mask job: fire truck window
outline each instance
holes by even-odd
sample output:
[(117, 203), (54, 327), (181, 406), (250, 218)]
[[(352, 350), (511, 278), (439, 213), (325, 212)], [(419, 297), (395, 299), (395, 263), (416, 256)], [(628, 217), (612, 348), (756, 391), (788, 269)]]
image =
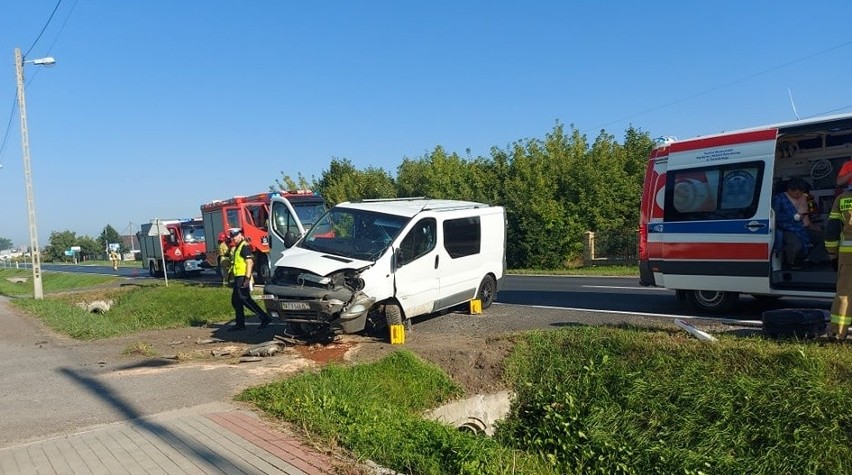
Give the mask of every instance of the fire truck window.
[(233, 208), (226, 210), (226, 216), (229, 229), (230, 228), (237, 228), (241, 227), (240, 224), (239, 213), (239, 209)]

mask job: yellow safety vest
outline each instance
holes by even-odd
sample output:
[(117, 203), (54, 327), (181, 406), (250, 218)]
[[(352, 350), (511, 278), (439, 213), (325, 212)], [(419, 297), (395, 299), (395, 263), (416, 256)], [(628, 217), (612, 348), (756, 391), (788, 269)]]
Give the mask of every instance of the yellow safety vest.
[(241, 250), (246, 244), (245, 240), (241, 241), (234, 250), (233, 261), (233, 273), (235, 277), (244, 277), (246, 273), (247, 268), (247, 264), (246, 259), (241, 256)]

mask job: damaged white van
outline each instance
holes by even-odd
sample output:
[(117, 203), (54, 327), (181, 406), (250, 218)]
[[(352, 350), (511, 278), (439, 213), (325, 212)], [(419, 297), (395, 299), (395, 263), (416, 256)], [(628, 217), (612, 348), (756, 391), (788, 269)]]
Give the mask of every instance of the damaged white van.
[(504, 208), (475, 202), (418, 198), (342, 202), (331, 209), (296, 243), (284, 242), (271, 280), (264, 288), (264, 300), (269, 314), (291, 324), (290, 329), (304, 333), (329, 330), (352, 333), (388, 325), (405, 323), (417, 316), (432, 313), (477, 299), (481, 299), (482, 309), (488, 308), (501, 288), (505, 271), (506, 226)]

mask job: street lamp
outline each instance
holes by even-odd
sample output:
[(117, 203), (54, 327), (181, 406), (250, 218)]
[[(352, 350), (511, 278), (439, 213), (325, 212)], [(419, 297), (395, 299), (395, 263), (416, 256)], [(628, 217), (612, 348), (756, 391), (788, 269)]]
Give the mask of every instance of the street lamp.
[(40, 262), (40, 254), (38, 243), (35, 209), (32, 181), (26, 112), (26, 105), (24, 88), (23, 67), (24, 63), (31, 63), (36, 65), (51, 66), (56, 63), (53, 57), (46, 57), (28, 61), (23, 61), (23, 56), (19, 48), (15, 48), (15, 61), (17, 81), (18, 102), (20, 111), (21, 131), (22, 148), (27, 199), (31, 261), (32, 265), (34, 298), (38, 300), (43, 299), (43, 291)]

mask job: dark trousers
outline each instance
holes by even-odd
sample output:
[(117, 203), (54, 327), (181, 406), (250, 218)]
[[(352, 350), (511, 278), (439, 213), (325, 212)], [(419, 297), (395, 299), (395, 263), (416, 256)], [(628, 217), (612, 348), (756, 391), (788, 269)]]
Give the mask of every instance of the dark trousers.
[(233, 307), (235, 311), (235, 324), (238, 326), (245, 326), (245, 308), (247, 308), (263, 320), (270, 318), (263, 309), (252, 299), (249, 287), (244, 285), (247, 279), (243, 276), (239, 276), (234, 279), (231, 301)]

